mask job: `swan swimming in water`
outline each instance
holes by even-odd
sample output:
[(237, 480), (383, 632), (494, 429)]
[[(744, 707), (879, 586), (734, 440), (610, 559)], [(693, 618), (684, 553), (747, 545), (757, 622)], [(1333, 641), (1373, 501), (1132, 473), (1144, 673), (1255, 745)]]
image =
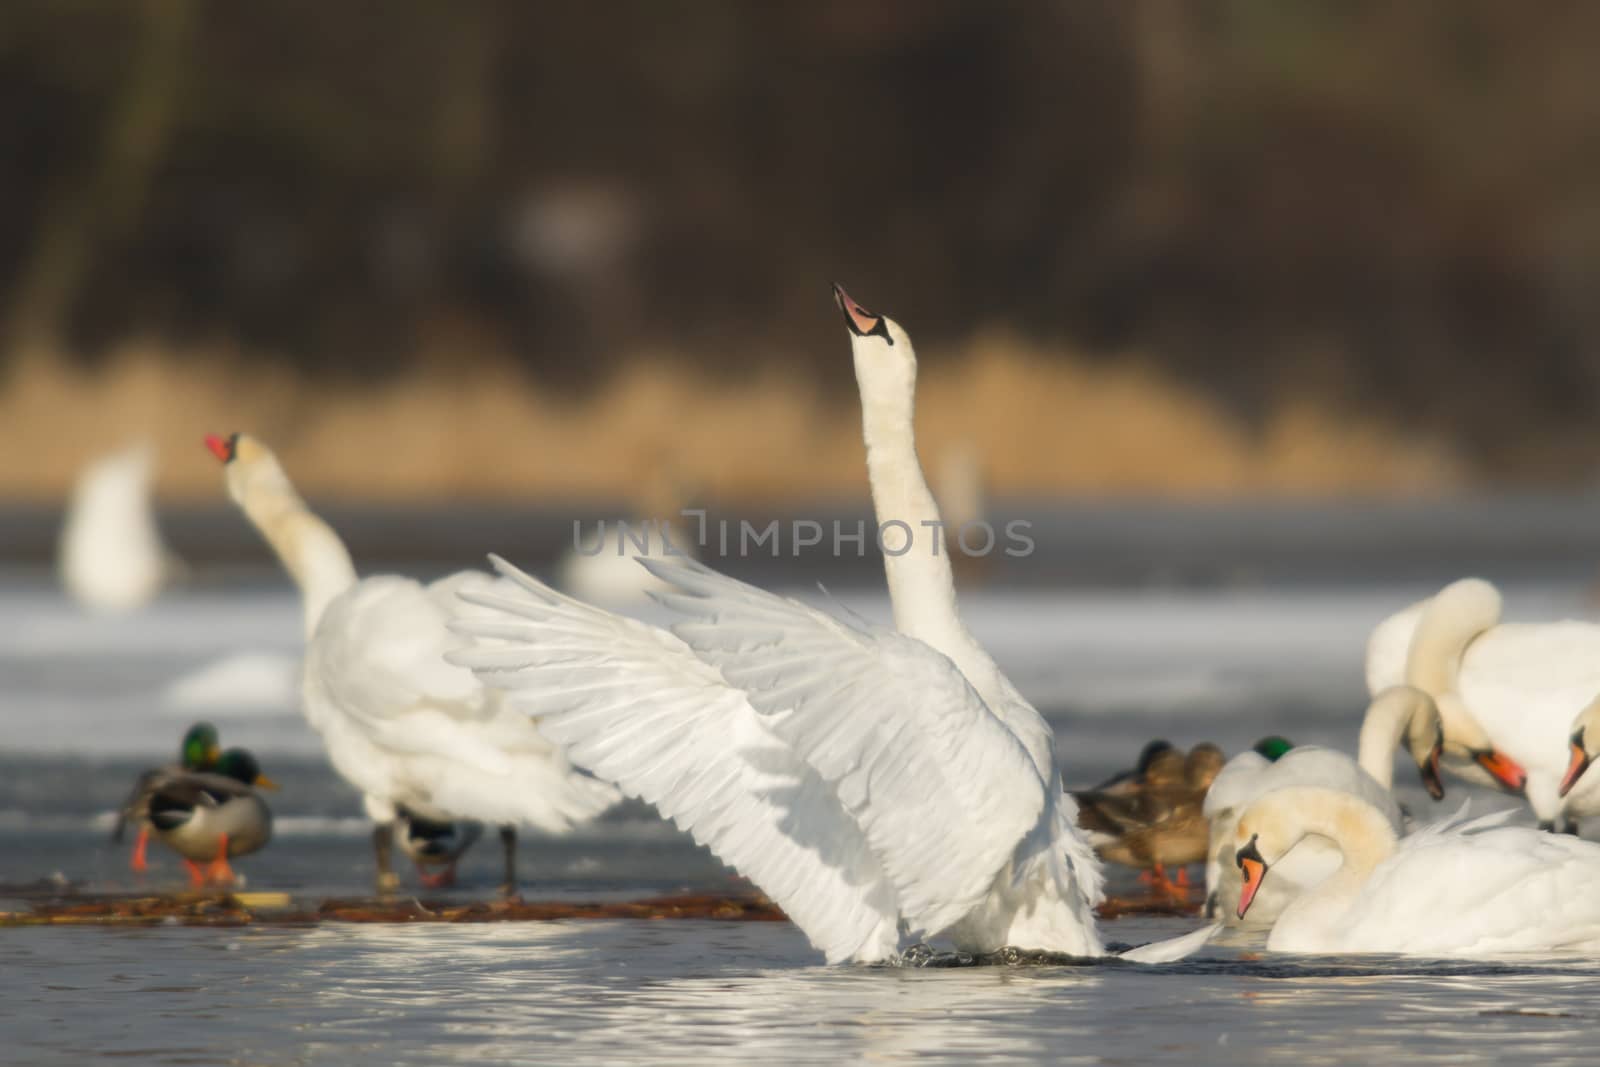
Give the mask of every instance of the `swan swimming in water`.
[(505, 856), (505, 894), (515, 893), (515, 827), (520, 824), (559, 834), (600, 814), (618, 799), (614, 788), (574, 769), (539, 731), (529, 713), (443, 657), (460, 643), (446, 627), (457, 591), (492, 580), (479, 572), (463, 571), (426, 585), (394, 574), (357, 578), (348, 550), (331, 527), (308, 509), (271, 450), (246, 434), (207, 438), (207, 445), (224, 465), (229, 494), (272, 546), (300, 589), (307, 645), (302, 683), (302, 712), (321, 736), (335, 770), (363, 792), (366, 811), (376, 824), (374, 839), (380, 892), (397, 887), (390, 859), (397, 820), (409, 842), (416, 817), (437, 824), (463, 818), (499, 824)]
[[(643, 564), (680, 591), (662, 598), (685, 617), (671, 634), (566, 598), (497, 558), (495, 564), (520, 590), (470, 590), (463, 598), (498, 617), (478, 613), (455, 624), (484, 642), (450, 659), (473, 666), (490, 684), (531, 688), (547, 713), (546, 730), (577, 763), (645, 800), (750, 879), (782, 907), (830, 962), (891, 960), (903, 938), (946, 934), (959, 948), (987, 952), (1007, 946), (1095, 957), (1104, 953), (1092, 912), (1103, 888), (1099, 862), (1075, 827), (1075, 804), (1062, 792), (1050, 728), (967, 632), (957, 611), (948, 553), (914, 541), (884, 559), (897, 630), (847, 621), (730, 579), (692, 561), (664, 559)], [(862, 309), (836, 286), (835, 295), (851, 335), (874, 505), (880, 524), (898, 519), (915, 538), (940, 516), (916, 457), (912, 428), (916, 363), (909, 338), (895, 322)], [(1210, 929), (1128, 954), (1137, 961), (1177, 958), (1204, 943)]]
[(1334, 874), (1290, 903), (1276, 920), (1267, 941), (1268, 950), (1301, 953), (1387, 953), (1436, 957), (1494, 957), (1533, 952), (1600, 952), (1600, 844), (1525, 828), (1499, 826), (1511, 812), (1501, 812), (1476, 820), (1448, 819), (1400, 839), (1382, 811), (1348, 792), (1300, 785), (1262, 795), (1241, 815), (1234, 833), (1235, 861), (1243, 876), (1237, 911), (1246, 916), (1263, 888), (1271, 883), (1278, 862), (1304, 840), (1315, 836), (1335, 845), (1342, 861)]

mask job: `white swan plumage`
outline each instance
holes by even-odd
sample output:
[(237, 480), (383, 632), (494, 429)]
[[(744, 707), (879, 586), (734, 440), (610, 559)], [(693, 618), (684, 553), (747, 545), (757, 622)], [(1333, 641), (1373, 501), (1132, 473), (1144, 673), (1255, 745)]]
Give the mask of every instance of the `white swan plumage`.
[(1572, 721), (1568, 742), (1570, 754), (1558, 791), (1569, 819), (1581, 819), (1600, 814), (1600, 772), (1589, 773), (1595, 758), (1600, 755), (1600, 695), (1597, 695)]
[[(578, 763), (652, 803), (773, 897), (830, 961), (890, 959), (904, 938), (946, 934), (961, 948), (983, 951), (1011, 946), (1089, 956), (1103, 953), (1092, 910), (1103, 889), (1099, 862), (1075, 828), (1075, 804), (1061, 789), (1049, 727), (966, 631), (957, 613), (948, 553), (915, 541), (884, 557), (897, 630), (846, 621), (678, 558), (646, 561), (644, 567), (679, 590), (662, 599), (683, 616), (670, 635), (564, 598), (499, 559), (495, 564), (522, 592), (470, 592), (465, 599), (500, 618), (467, 617), (457, 627), (490, 642), (451, 658), (479, 670), (491, 684), (532, 688), (549, 711), (548, 730)], [(835, 288), (852, 336), (874, 506), (881, 523), (898, 520), (912, 538), (938, 537), (938, 510), (917, 462), (912, 431), (916, 358), (901, 327), (860, 307)], [(1209, 934), (1202, 932), (1135, 959), (1152, 961), (1191, 951)]]
[(1554, 952), (1590, 953), (1600, 950), (1600, 844), (1520, 827), (1502, 827), (1508, 811), (1466, 822), (1460, 814), (1400, 839), (1383, 812), (1348, 792), (1298, 785), (1265, 794), (1244, 811), (1232, 837), (1244, 882), (1237, 908), (1244, 913), (1274, 876), (1277, 861), (1302, 841), (1313, 836), (1335, 843), (1342, 858), (1337, 872), (1297, 898), (1279, 915), (1267, 939), (1268, 950), (1299, 953), (1387, 953), (1422, 956), (1479, 958)]
[[(1272, 762), (1252, 750), (1231, 758), (1208, 790), (1203, 810), (1209, 824), (1210, 846), (1206, 869), (1207, 908), (1229, 924), (1243, 921), (1228, 904), (1240, 891), (1240, 875), (1233, 861), (1233, 830), (1244, 810), (1261, 795), (1292, 785), (1313, 785), (1355, 794), (1380, 812), (1397, 833), (1403, 829), (1402, 813), (1392, 794), (1394, 754), (1403, 741), (1433, 793), (1437, 790), (1438, 714), (1426, 692), (1402, 684), (1383, 691), (1371, 702), (1363, 719), (1356, 759), (1339, 750), (1315, 745), (1296, 746)], [(1249, 916), (1251, 926), (1272, 922), (1292, 900), (1333, 873), (1339, 866), (1339, 852), (1320, 838), (1307, 838), (1282, 859), (1271, 885), (1264, 887)]]
[(94, 460), (82, 470), (75, 485), (58, 544), (58, 566), (63, 586), (77, 603), (100, 614), (121, 614), (138, 610), (153, 600), (178, 569), (177, 561), (167, 550), (160, 535), (151, 500), (151, 481), (155, 450), (147, 442), (139, 442)]
[[(488, 575), (466, 570), (427, 584), (393, 574), (358, 579), (347, 549), (331, 528), (307, 508), (274, 455), (256, 439), (238, 433), (230, 439), (208, 438), (208, 446), (224, 462), (229, 493), (276, 551), (302, 592), (306, 649), (302, 681), (302, 711), (323, 740), (333, 766), (364, 794), (365, 809), (375, 822), (380, 888), (394, 887), (388, 856), (400, 808), (429, 820), (470, 819), (560, 833), (599, 814), (619, 798), (612, 787), (576, 770), (539, 731), (530, 712), (443, 657), (463, 643), (447, 629), (461, 590), (493, 583)], [(503, 832), (509, 873), (514, 838)]]
[[(1450, 680), (1450, 696), (1433, 693), (1444, 715), (1453, 700), (1477, 726), (1485, 742), (1523, 772), (1525, 797), (1542, 825), (1557, 828), (1571, 816), (1559, 788), (1568, 766), (1569, 741), (1574, 719), (1600, 692), (1600, 625), (1574, 620), (1540, 623), (1499, 623), (1497, 617), (1467, 644)], [(1468, 619), (1485, 605), (1493, 586), (1478, 579), (1465, 579), (1381, 622), (1369, 641), (1367, 663), (1368, 687), (1389, 685), (1396, 649), (1409, 642), (1424, 611), (1453, 613)], [(1484, 784), (1509, 785), (1504, 777), (1479, 773), (1474, 777)], [(1471, 768), (1456, 767), (1457, 772), (1473, 776)], [(1452, 754), (1447, 740), (1447, 768)]]

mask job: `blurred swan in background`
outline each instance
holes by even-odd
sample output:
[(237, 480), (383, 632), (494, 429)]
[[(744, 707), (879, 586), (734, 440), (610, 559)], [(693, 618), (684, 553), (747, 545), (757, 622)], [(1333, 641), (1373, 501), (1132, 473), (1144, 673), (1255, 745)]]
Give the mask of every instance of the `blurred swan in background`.
[(76, 482), (58, 543), (58, 568), (64, 588), (77, 603), (93, 612), (110, 615), (134, 612), (154, 599), (166, 583), (181, 571), (181, 565), (165, 548), (155, 518), (150, 494), (155, 451), (148, 442), (137, 442), (90, 462), (82, 471)]
[(1476, 749), (1463, 753), (1478, 762), (1479, 770), (1461, 764), (1450, 722), (1446, 722), (1446, 767), (1465, 777), (1516, 791), (1518, 775), (1501, 773), (1483, 763), (1482, 752), (1491, 747), (1523, 771), (1522, 789), (1540, 824), (1547, 829), (1566, 829), (1571, 817), (1559, 788), (1568, 767), (1569, 740), (1575, 718), (1600, 692), (1600, 624), (1573, 620), (1542, 623), (1498, 623), (1499, 594), (1491, 584), (1480, 579), (1463, 579), (1381, 622), (1369, 640), (1367, 663), (1368, 687), (1391, 685), (1396, 655), (1404, 652), (1425, 612), (1451, 615), (1463, 629), (1479, 631), (1437, 682), (1422, 683), (1440, 704), (1441, 715), (1459, 708), (1460, 721), (1472, 723), (1479, 735)]
[(1528, 828), (1499, 826), (1511, 812), (1501, 812), (1468, 822), (1458, 815), (1400, 838), (1382, 810), (1346, 791), (1300, 786), (1273, 791), (1256, 800), (1241, 816), (1231, 840), (1242, 883), (1236, 911), (1248, 915), (1261, 891), (1272, 882), (1282, 858), (1313, 837), (1333, 843), (1341, 858), (1336, 872), (1289, 904), (1275, 922), (1267, 941), (1268, 950), (1303, 953), (1387, 953), (1439, 957), (1492, 957), (1531, 952), (1600, 952), (1600, 845)]
[(302, 711), (323, 740), (334, 767), (363, 793), (367, 813), (377, 824), (374, 837), (380, 891), (392, 890), (398, 882), (390, 866), (394, 829), (401, 812), (439, 824), (462, 818), (499, 824), (505, 860), (504, 893), (515, 893), (515, 826), (524, 825), (559, 834), (600, 814), (618, 799), (614, 788), (574, 769), (539, 731), (530, 715), (464, 669), (445, 663), (444, 654), (461, 643), (446, 629), (457, 591), (492, 581), (480, 572), (462, 571), (426, 585), (394, 574), (358, 579), (347, 549), (334, 530), (309, 510), (272, 452), (250, 436), (235, 434), (232, 438), (207, 437), (207, 445), (224, 465), (228, 492), (277, 553), (301, 591), (307, 644), (302, 687)]
[(637, 563), (640, 558), (664, 558), (670, 554), (699, 558), (699, 528), (681, 514), (691, 497), (680, 489), (681, 481), (662, 469), (648, 481), (635, 518), (603, 518), (592, 524), (578, 523), (574, 530), (574, 542), (555, 565), (554, 585), (573, 597), (611, 610), (633, 613), (649, 604), (652, 593), (664, 593), (670, 588)]
[[(896, 631), (837, 618), (678, 558), (644, 564), (679, 590), (664, 599), (685, 617), (671, 633), (616, 616), (561, 595), (499, 559), (495, 566), (520, 588), (469, 591), (464, 599), (483, 610), (456, 623), (483, 642), (451, 660), (472, 665), (491, 684), (529, 688), (549, 711), (547, 730), (577, 762), (650, 803), (773, 897), (831, 962), (892, 959), (904, 930), (913, 936), (947, 935), (961, 948), (985, 952), (1008, 946), (1092, 956), (1103, 954), (1092, 911), (1103, 886), (1098, 860), (1075, 828), (1076, 805), (1062, 792), (1050, 728), (967, 632), (958, 615), (948, 553), (914, 539), (940, 516), (916, 457), (912, 428), (916, 363), (909, 338), (896, 323), (864, 310), (836, 287), (835, 296), (851, 333), (874, 506), (880, 524), (899, 519), (912, 533), (906, 552), (884, 554)], [(1201, 933), (1132, 958), (1175, 958), (1199, 946), (1210, 931)]]
[[(946, 540), (956, 581), (961, 586), (981, 583), (987, 569), (987, 556), (968, 553), (964, 548), (962, 530), (987, 520), (984, 470), (982, 452), (972, 439), (959, 439), (941, 449), (935, 465), (934, 483), (942, 517), (946, 525)], [(966, 539), (976, 553), (985, 545), (986, 536), (973, 529)]]

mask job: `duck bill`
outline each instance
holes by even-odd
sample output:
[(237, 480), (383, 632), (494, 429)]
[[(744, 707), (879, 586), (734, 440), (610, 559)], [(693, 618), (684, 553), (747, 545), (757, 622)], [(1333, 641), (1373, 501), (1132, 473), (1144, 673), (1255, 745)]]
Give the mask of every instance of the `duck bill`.
[(858, 336), (864, 337), (879, 330), (881, 321), (881, 317), (869, 312), (852, 299), (839, 284), (834, 284), (833, 289), (836, 302), (844, 316), (851, 332)]
[(278, 791), (280, 788), (279, 784), (265, 775), (259, 775), (256, 779), (254, 783), (255, 788), (271, 791)]
[(1254, 859), (1244, 858), (1239, 864), (1244, 877), (1237, 913), (1239, 919), (1243, 919), (1260, 887), (1266, 871), (1266, 864)]
[(1526, 787), (1527, 775), (1519, 763), (1497, 750), (1488, 750), (1475, 753), (1475, 761), (1494, 778), (1504, 788), (1511, 792), (1519, 794), (1523, 793)]
[(1592, 760), (1581, 744), (1571, 743), (1571, 758), (1566, 772), (1559, 786), (1559, 796), (1565, 798), (1570, 791), (1587, 770)]
[(1419, 766), (1419, 770), (1422, 781), (1431, 799), (1437, 801), (1443, 799), (1445, 793), (1440, 772), (1440, 750), (1435, 749), (1426, 763)]

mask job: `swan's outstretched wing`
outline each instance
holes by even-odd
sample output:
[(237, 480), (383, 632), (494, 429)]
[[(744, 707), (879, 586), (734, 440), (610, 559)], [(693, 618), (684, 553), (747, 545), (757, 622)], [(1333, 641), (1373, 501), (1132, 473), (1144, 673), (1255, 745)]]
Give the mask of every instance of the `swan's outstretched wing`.
[(567, 598), (497, 558), (494, 565), (517, 585), (467, 591), (463, 598), (480, 609), (457, 619), (456, 630), (480, 638), (477, 646), (451, 655), (453, 662), (470, 666), (490, 685), (526, 690), (539, 701), (543, 729), (579, 765), (646, 801), (762, 889), (785, 910), (830, 961), (883, 959), (898, 948), (898, 911), (893, 890), (865, 838), (830, 787), (767, 726), (745, 698), (671, 634)]
[(1036, 826), (1045, 807), (1046, 785), (1021, 741), (999, 721), (949, 659), (923, 643), (893, 631), (849, 624), (805, 605), (730, 579), (690, 560), (657, 559), (643, 565), (682, 591), (659, 598), (686, 617), (673, 628), (702, 659), (717, 666), (730, 684), (745, 691), (768, 725), (829, 782), (865, 832), (897, 891), (903, 914), (915, 932), (936, 933), (963, 917), (984, 898), (1023, 837)]
[(363, 581), (330, 603), (307, 654), (307, 709), (316, 714), (335, 760), (364, 789), (390, 801), (424, 809), (434, 815), (529, 825), (550, 832), (561, 832), (602, 812), (619, 798), (613, 788), (575, 770), (528, 716), (477, 680), (469, 670), (447, 663), (444, 656), (462, 643), (447, 627), (455, 589), (489, 577), (465, 571), (427, 587), (408, 579), (381, 575)]

